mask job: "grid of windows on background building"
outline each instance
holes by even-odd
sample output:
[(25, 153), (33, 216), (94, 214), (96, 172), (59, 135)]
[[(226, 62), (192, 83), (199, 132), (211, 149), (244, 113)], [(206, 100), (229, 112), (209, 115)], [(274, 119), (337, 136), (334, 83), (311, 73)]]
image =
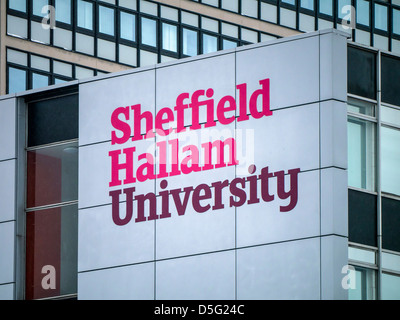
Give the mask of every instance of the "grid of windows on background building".
[[(322, 0), (318, 1), (310, 0), (190, 0), (192, 1), (215, 7), (258, 19), (287, 27), (301, 31), (307, 32), (329, 28), (336, 28), (350, 33), (353, 40), (364, 45), (373, 46), (380, 49), (400, 53), (400, 0)], [(356, 28), (350, 29), (346, 27), (351, 23)], [(343, 18), (349, 22), (342, 25)], [(351, 6), (355, 9), (351, 12), (349, 6)]]
[(26, 154), (27, 164), (26, 173), (26, 241), (25, 284), (25, 299), (39, 299), (62, 296), (67, 297), (76, 296), (77, 290), (78, 193), (78, 95), (76, 93), (63, 96), (28, 102)]
[[(16, 37), (115, 62), (132, 67), (144, 66), (200, 54), (213, 52), (246, 44), (274, 39), (278, 37), (230, 23), (219, 21), (202, 15), (149, 1), (141, 0), (108, 0), (102, 1), (80, 0), (14, 0), (8, 2), (7, 13), (7, 35)], [(20, 66), (26, 67), (30, 70), (29, 62), (21, 64), (17, 67), (10, 66), (16, 60), (11, 60), (8, 67), (9, 92), (16, 92), (23, 87), (21, 79), (26, 79), (26, 89), (31, 89), (46, 82), (45, 78), (34, 75), (28, 75), (27, 70)], [(51, 6), (55, 8), (55, 28), (43, 28), (42, 20), (49, 21), (49, 13), (46, 6)], [(90, 71), (77, 71), (62, 74), (62, 80), (76, 79), (89, 76)], [(50, 73), (49, 84), (58, 83), (61, 79), (56, 72), (52, 72), (50, 67), (41, 69), (32, 72), (40, 71), (46, 73)], [(14, 87), (15, 82), (21, 83)], [(50, 76), (54, 73), (54, 79)]]
[(349, 290), (349, 299), (400, 299), (400, 139), (400, 58), (386, 55), (380, 51), (349, 46), (348, 51), (348, 160), (349, 208), (349, 263), (355, 267), (355, 288)]

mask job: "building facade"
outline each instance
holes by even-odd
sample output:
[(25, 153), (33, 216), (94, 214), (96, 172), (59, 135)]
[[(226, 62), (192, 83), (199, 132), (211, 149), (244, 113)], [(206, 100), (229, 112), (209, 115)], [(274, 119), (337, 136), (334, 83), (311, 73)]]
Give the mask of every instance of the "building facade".
[[(347, 263), (341, 257), (335, 267), (335, 285), (327, 286), (322, 275), (327, 269), (318, 269), (320, 280), (311, 291), (318, 294), (299, 298), (398, 299), (400, 284), (400, 222), (399, 145), (400, 84), (400, 5), (399, 1), (332, 0), (328, 1), (272, 0), (131, 1), (127, 0), (89, 1), (85, 0), (10, 0), (1, 2), (0, 75), (0, 93), (7, 96), (2, 97), (3, 153), (0, 162), (3, 179), (2, 192), (6, 201), (1, 213), (0, 234), (4, 239), (1, 251), (8, 258), (1, 261), (0, 296), (6, 299), (33, 299), (60, 296), (65, 297), (92, 298), (85, 289), (96, 286), (96, 274), (105, 269), (130, 273), (129, 265), (144, 269), (138, 273), (157, 279), (156, 264), (172, 268), (173, 257), (204, 258), (198, 251), (159, 255), (153, 252), (153, 258), (145, 260), (151, 267), (133, 259), (122, 263), (101, 261), (99, 257), (86, 261), (77, 256), (78, 249), (90, 256), (90, 248), (81, 247), (83, 242), (100, 240), (95, 238), (87, 239), (80, 233), (83, 214), (97, 207), (112, 206), (110, 201), (102, 201), (95, 193), (86, 199), (82, 194), (82, 170), (96, 151), (95, 146), (110, 139), (93, 140), (92, 133), (81, 135), (82, 121), (94, 122), (100, 119), (91, 111), (83, 117), (81, 112), (90, 102), (84, 92), (93, 85), (92, 98), (104, 82), (104, 92), (113, 77), (98, 81), (93, 80), (93, 76), (126, 70), (121, 76), (135, 73), (132, 68), (141, 67), (133, 78), (150, 70), (168, 70), (168, 67), (153, 67), (158, 63), (180, 66), (178, 59), (189, 57), (188, 64), (197, 62), (195, 56), (220, 57), (218, 51), (239, 53), (243, 45), (280, 39), (275, 45), (283, 45), (286, 37), (328, 28), (335, 28), (348, 35), (347, 62), (333, 61), (347, 70), (347, 77), (337, 81), (347, 82), (346, 98), (327, 97), (340, 103), (347, 100), (347, 131), (347, 163), (317, 166), (321, 178), (329, 168), (347, 171), (346, 207), (348, 230), (327, 233), (347, 240)], [(52, 274), (51, 268), (38, 275), (35, 261), (40, 261), (37, 255), (40, 250), (53, 253), (54, 263), (47, 263), (57, 271), (66, 270), (55, 285), (60, 291), (49, 294), (52, 288), (42, 289), (43, 276)], [(205, 259), (214, 255), (231, 255), (236, 266), (245, 248), (255, 250), (259, 244), (287, 242), (282, 239), (250, 244), (238, 243), (235, 235), (234, 245), (215, 249), (198, 249), (209, 254)], [(154, 284), (149, 294), (124, 296), (130, 298), (183, 298), (163, 289), (173, 277), (166, 277)], [(235, 279), (229, 299), (249, 298), (241, 291), (243, 275), (236, 269), (231, 276)], [(282, 296), (265, 294), (262, 288), (257, 288), (258, 295), (250, 298), (298, 298), (295, 293), (288, 291)], [(49, 241), (37, 234), (47, 234), (47, 224), (57, 225), (49, 236), (61, 241)], [(321, 250), (326, 234), (319, 230), (318, 237)], [(52, 180), (64, 182), (48, 191)], [(68, 105), (68, 115), (55, 108)], [(310, 38), (323, 38), (322, 33), (311, 34)], [(56, 165), (50, 162), (55, 157), (62, 161)], [(44, 230), (35, 229), (42, 219)], [(51, 90), (41, 89), (54, 84), (58, 85)], [(230, 90), (223, 94), (238, 98)], [(312, 101), (321, 104), (326, 100), (319, 98)], [(340, 181), (332, 175), (332, 185)], [(112, 298), (108, 295), (100, 295), (96, 298)], [(43, 126), (48, 127), (48, 132), (42, 132)], [(332, 250), (343, 247), (331, 245)], [(310, 55), (318, 53), (310, 48)], [(263, 279), (255, 270), (256, 278)], [(65, 281), (75, 276), (76, 281)], [(204, 89), (213, 87), (204, 83)], [(196, 86), (190, 93), (202, 88)], [(286, 107), (302, 104), (295, 102)], [(92, 148), (94, 153), (84, 152)]]

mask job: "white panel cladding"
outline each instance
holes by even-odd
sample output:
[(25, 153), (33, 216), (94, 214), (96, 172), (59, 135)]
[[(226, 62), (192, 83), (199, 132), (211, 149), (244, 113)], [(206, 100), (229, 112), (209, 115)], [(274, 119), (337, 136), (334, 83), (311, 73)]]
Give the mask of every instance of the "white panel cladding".
[(154, 69), (140, 69), (140, 71), (131, 75), (108, 78), (102, 81), (88, 81), (80, 83), (79, 92), (80, 90), (79, 99), (80, 120), (79, 127), (79, 142), (80, 146), (99, 142), (110, 141), (111, 137), (112, 126), (110, 120), (111, 115), (114, 110), (119, 107), (129, 107), (140, 103), (142, 111), (149, 111), (154, 113), (155, 107), (155, 73)]
[(303, 240), (283, 242), (281, 243), (246, 248), (237, 250), (237, 299), (268, 300), (282, 299), (285, 300), (295, 300), (320, 299), (320, 242), (319, 238), (312, 238)]
[[(137, 298), (137, 288), (145, 288), (140, 298), (175, 299), (313, 299), (344, 297), (337, 273), (339, 266), (347, 261), (347, 143), (345, 98), (346, 94), (346, 55), (337, 57), (346, 47), (346, 37), (338, 31), (323, 31), (186, 59), (81, 82), (80, 83), (79, 230), (79, 289), (82, 299), (118, 297), (122, 299)], [(121, 151), (120, 163), (127, 161), (124, 151), (135, 146), (134, 171), (146, 161), (135, 158), (146, 153), (155, 158), (155, 174), (159, 174), (164, 151), (168, 173), (172, 167), (171, 149), (161, 150), (160, 143), (170, 146), (177, 140), (180, 148), (193, 144), (201, 151), (202, 142), (228, 138), (236, 139), (238, 165), (147, 180), (112, 186), (112, 158), (108, 152)], [(127, 124), (130, 135), (134, 134), (134, 111), (130, 107), (139, 104), (142, 113), (148, 111), (154, 122), (160, 109), (169, 108), (175, 119), (165, 122), (163, 129), (178, 128), (177, 109), (184, 108), (183, 121), (186, 132), (162, 137), (159, 132), (152, 138), (136, 141), (129, 139), (122, 144), (111, 144), (111, 115), (115, 109), (128, 107), (130, 116), (119, 115), (118, 119)], [(113, 219), (113, 207), (119, 207), (120, 222), (126, 218), (127, 200), (124, 191), (135, 186), (132, 196), (155, 196), (154, 200), (144, 200), (144, 218), (139, 220), (138, 209), (139, 200), (134, 198), (132, 218), (118, 226)], [(194, 189), (202, 184), (209, 187), (210, 194), (197, 202), (207, 208), (203, 213), (195, 209)], [(235, 115), (234, 121), (224, 125), (219, 121), (218, 104), (222, 99), (226, 108), (236, 103), (236, 108), (222, 113), (227, 116)], [(249, 109), (252, 102), (260, 113), (267, 100), (273, 114), (256, 119)], [(191, 130), (193, 111), (197, 104), (199, 108), (199, 123), (202, 130)], [(214, 121), (217, 134), (211, 138), (204, 135), (206, 125)], [(246, 200), (236, 207), (244, 193), (233, 194), (232, 181), (239, 185), (246, 196)], [(113, 205), (109, 192), (121, 190), (121, 195)], [(128, 177), (126, 168), (117, 169), (120, 181)], [(143, 281), (136, 281), (140, 267), (146, 268)], [(221, 190), (211, 183), (224, 181), (228, 184)], [(218, 194), (224, 206), (214, 210)], [(146, 134), (146, 120), (141, 120), (141, 134)], [(110, 294), (93, 293), (107, 286)], [(244, 103), (247, 108), (248, 119), (240, 111)], [(268, 167), (268, 179), (260, 174)], [(208, 105), (215, 107), (207, 118)], [(116, 279), (118, 271), (127, 281)], [(187, 154), (180, 154), (179, 164)], [(157, 208), (151, 214), (151, 203)], [(186, 96), (179, 102), (178, 97), (182, 94)], [(153, 286), (153, 297), (148, 286)], [(193, 98), (196, 91), (200, 99)], [(184, 188), (193, 188), (188, 193)]]
[(5, 161), (0, 161), (0, 193), (3, 198), (1, 203), (0, 216), (0, 223), (4, 221), (15, 220), (15, 186), (16, 164), (16, 160), (9, 160)]
[(154, 262), (146, 263), (137, 264), (115, 268), (111, 268), (88, 272), (78, 273), (78, 284), (79, 300), (150, 300), (154, 299), (154, 269), (155, 271)]
[(1, 121), (0, 130), (0, 161), (9, 159), (16, 158), (16, 100), (17, 99), (13, 98), (8, 99), (0, 100), (0, 117)]
[(7, 222), (0, 223), (0, 258), (1, 256), (0, 263), (0, 284), (11, 283), (15, 281), (14, 276), (14, 254), (15, 240), (14, 242), (15, 236), (15, 221)]
[(229, 251), (219, 252), (165, 260), (156, 263), (156, 298), (162, 300), (231, 300), (235, 299), (235, 251)]
[[(78, 265), (78, 272), (103, 268), (112, 267), (150, 261), (154, 259), (155, 254), (154, 249), (154, 231), (155, 233), (154, 221), (150, 221), (138, 223), (133, 222), (121, 227), (114, 224), (111, 217), (111, 205), (79, 210), (79, 220)], [(121, 203), (121, 214), (123, 217), (126, 213), (125, 208), (125, 203)], [(134, 208), (136, 211), (136, 204)]]

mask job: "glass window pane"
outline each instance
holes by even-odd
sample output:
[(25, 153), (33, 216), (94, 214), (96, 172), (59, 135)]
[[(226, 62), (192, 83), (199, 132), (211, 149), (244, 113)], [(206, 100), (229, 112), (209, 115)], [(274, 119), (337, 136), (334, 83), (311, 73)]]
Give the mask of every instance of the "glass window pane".
[(350, 247), (348, 249), (348, 258), (352, 260), (358, 261), (363, 263), (376, 264), (375, 253), (375, 251), (365, 249)]
[(400, 130), (392, 129), (393, 128), (382, 127), (381, 132), (381, 156), (382, 166), (381, 164), (382, 172), (382, 191), (394, 194), (400, 195)]
[(142, 16), (141, 23), (141, 35), (142, 39), (141, 40), (142, 44), (148, 45), (151, 46), (156, 47), (157, 43), (157, 23), (155, 20), (144, 18)]
[(357, 113), (374, 117), (375, 115), (375, 105), (371, 103), (359, 100), (348, 98), (347, 107), (348, 105), (348, 111), (351, 112)]
[(34, 16), (35, 15), (40, 16), (44, 16), (48, 14), (48, 12), (47, 7), (45, 10), (45, 6), (48, 6), (49, 4), (48, 0), (32, 0), (32, 4), (33, 8), (32, 8)]
[(47, 76), (35, 73), (32, 73), (32, 89), (40, 88), (45, 87), (49, 85), (49, 77)]
[(98, 39), (97, 42), (98, 51), (97, 55), (102, 58), (115, 61), (116, 57), (116, 47), (115, 42), (103, 40), (104, 39)]
[(400, 110), (398, 109), (382, 106), (381, 109), (381, 118), (383, 122), (391, 123), (396, 125), (400, 126)]
[(71, 24), (71, 0), (56, 0), (55, 3), (55, 8), (56, 20), (64, 23)]
[(306, 9), (313, 10), (314, 10), (314, 0), (301, 0), (300, 5), (301, 3), (301, 7)]
[(282, 3), (287, 3), (288, 4), (295, 5), (295, 0), (281, 0)]
[[(382, 248), (390, 250), (400, 252), (400, 236), (399, 238), (400, 230), (400, 201), (390, 198), (382, 197)], [(400, 264), (396, 267), (400, 269)], [(392, 265), (395, 269), (396, 266)], [(399, 260), (396, 261), (399, 262)]]
[(348, 47), (348, 92), (354, 94), (372, 99), (376, 99), (376, 57), (375, 53), (367, 51), (352, 47)]
[(370, 24), (370, 2), (365, 0), (357, 0), (356, 18), (357, 22), (357, 23), (367, 26), (371, 25)]
[(197, 32), (192, 30), (187, 29), (183, 29), (183, 54), (189, 56), (194, 56), (198, 54), (198, 45)]
[(382, 276), (382, 299), (385, 300), (400, 300), (400, 278), (399, 276), (383, 273)]
[(57, 98), (39, 101), (34, 103), (30, 103), (28, 107), (28, 147), (43, 145), (56, 142), (74, 139), (78, 138), (78, 95), (70, 95)]
[(26, 90), (26, 83), (27, 71), (10, 67), (8, 69), (9, 74), (8, 75), (8, 85), (9, 85), (8, 89), (8, 93), (14, 93), (21, 92)]
[(78, 200), (78, 148), (77, 143), (59, 145), (54, 147), (43, 148), (27, 152), (27, 207), (29, 208), (52, 204), (56, 204), (67, 201)]
[(325, 14), (331, 16), (333, 15), (333, 5), (332, 0), (325, 0), (323, 1), (319, 1), (319, 9), (320, 13)]
[(162, 49), (170, 51), (177, 52), (177, 26), (164, 23), (162, 25)]
[(381, 59), (382, 67), (381, 75), (382, 79), (381, 81), (382, 87), (382, 101), (386, 102), (391, 104), (400, 106), (400, 83), (399, 79), (400, 69), (400, 59), (398, 58), (382, 55), (382, 61)]
[(223, 47), (224, 51), (226, 49), (232, 49), (237, 47), (237, 42), (224, 39), (223, 40)]
[(7, 15), (7, 34), (19, 37), (26, 39), (28, 36), (27, 20), (17, 17), (11, 15)]
[(218, 49), (218, 41), (217, 37), (205, 34), (203, 34), (203, 53), (207, 53), (216, 52)]
[(400, 255), (398, 254), (390, 253), (386, 252), (382, 252), (382, 268), (388, 269), (400, 272)]
[(50, 72), (50, 60), (47, 58), (46, 58), (39, 56), (31, 55), (31, 67), (36, 69), (45, 71)]
[[(26, 216), (26, 299), (36, 299), (77, 293), (77, 260), (78, 218), (78, 209), (76, 205), (62, 207), (30, 212), (28, 212)], [(45, 274), (49, 274), (51, 271), (55, 277), (55, 283), (48, 282), (50, 288), (43, 288), (42, 281)]]
[(388, 11), (387, 7), (383, 5), (375, 4), (375, 28), (385, 31), (389, 30), (388, 29), (387, 27), (388, 21)]
[(124, 39), (132, 41), (135, 41), (136, 37), (135, 35), (136, 33), (136, 27), (135, 22), (136, 18), (135, 15), (123, 12), (121, 12), (120, 15), (120, 36), (123, 40)]
[(89, 2), (81, 0), (78, 0), (78, 21), (77, 23), (78, 27), (79, 27), (92, 30), (93, 28), (93, 4)]
[(349, 117), (348, 124), (348, 185), (354, 187), (375, 191), (375, 124), (367, 121)]
[(393, 9), (393, 33), (400, 35), (400, 10)]
[(360, 191), (349, 189), (348, 192), (348, 217), (349, 237), (349, 241), (372, 246), (377, 246), (377, 197), (376, 195)]
[(257, 18), (258, 8), (258, 1), (256, 0), (249, 0), (245, 1), (242, 1), (242, 14), (245, 15)]
[(239, 10), (238, 0), (222, 0), (221, 5), (222, 8), (228, 10), (236, 12), (240, 11)]
[(338, 16), (341, 20), (342, 19), (349, 14), (349, 10), (351, 5), (351, 0), (338, 0)]
[(99, 32), (113, 36), (114, 36), (114, 9), (102, 6), (99, 6)]
[(23, 12), (26, 12), (26, 0), (15, 0), (11, 1), (8, 1), (9, 5), (9, 8), (15, 10)]
[(354, 273), (352, 279), (355, 283), (350, 283), (350, 287), (348, 291), (348, 296), (349, 300), (372, 300), (376, 299), (376, 273), (374, 270), (360, 267), (355, 267), (354, 271), (350, 271)]
[(9, 62), (25, 66), (27, 66), (27, 53), (11, 49), (7, 49), (7, 62)]

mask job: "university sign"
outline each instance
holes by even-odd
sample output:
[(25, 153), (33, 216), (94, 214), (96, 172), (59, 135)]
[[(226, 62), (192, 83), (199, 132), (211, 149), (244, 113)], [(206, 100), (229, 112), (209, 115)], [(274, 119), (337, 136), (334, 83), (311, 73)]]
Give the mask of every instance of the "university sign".
[(78, 272), (79, 294), (82, 299), (117, 297), (125, 299), (319, 299), (345, 296), (342, 286), (342, 267), (347, 264), (347, 175), (346, 36), (338, 31), (327, 30), (141, 68), (81, 81), (79, 85), (79, 211)]
[[(164, 140), (156, 143), (156, 149), (159, 159), (157, 164), (152, 153), (143, 153), (136, 155), (134, 146), (110, 151), (111, 167), (111, 176), (110, 187), (124, 186), (124, 188), (108, 192), (112, 199), (112, 217), (115, 225), (124, 225), (130, 222), (134, 214), (132, 203), (134, 199), (138, 203), (134, 221), (139, 222), (171, 217), (171, 211), (179, 216), (183, 216), (190, 201), (196, 213), (203, 213), (209, 210), (223, 209), (226, 205), (237, 207), (247, 204), (259, 203), (261, 198), (264, 202), (274, 201), (275, 195), (270, 192), (269, 179), (277, 177), (277, 195), (281, 200), (289, 199), (289, 203), (280, 207), (281, 212), (289, 212), (297, 205), (298, 189), (298, 175), (300, 168), (287, 170), (290, 177), (290, 187), (285, 192), (285, 171), (269, 172), (268, 165), (261, 169), (260, 174), (256, 174), (256, 166), (252, 163), (248, 168), (249, 174), (255, 174), (245, 178), (238, 177), (231, 180), (215, 181), (210, 186), (204, 183), (190, 187), (168, 190), (168, 177), (194, 174), (201, 171), (216, 170), (223, 167), (239, 165), (236, 154), (238, 141), (234, 137), (203, 143), (199, 146), (194, 144), (182, 145), (179, 139)], [(191, 95), (186, 92), (179, 95), (176, 100), (176, 106), (172, 108), (161, 108), (155, 116), (149, 111), (141, 112), (141, 104), (116, 108), (111, 115), (111, 123), (114, 129), (111, 133), (111, 145), (118, 144), (122, 146), (129, 140), (133, 141), (154, 138), (155, 134), (165, 137), (171, 134), (184, 132), (188, 130), (200, 130), (215, 127), (217, 123), (214, 119), (214, 109), (216, 109), (217, 119), (220, 124), (227, 125), (235, 121), (235, 113), (238, 109), (237, 122), (246, 121), (250, 118), (260, 119), (274, 115), (270, 108), (270, 79), (259, 80), (260, 88), (255, 90), (247, 100), (247, 84), (237, 85), (238, 95), (238, 104), (234, 97), (229, 95), (224, 96), (216, 103), (213, 98), (214, 90), (210, 88), (206, 90), (197, 90)], [(151, 193), (135, 195), (136, 187), (132, 185), (160, 178), (161, 209), (157, 208), (156, 194)], [(119, 210), (121, 193), (126, 195), (126, 216), (121, 218)], [(191, 108), (191, 119), (189, 127), (184, 125), (184, 112)], [(222, 192), (225, 187), (230, 191), (229, 203), (222, 203)], [(207, 114), (207, 122), (200, 124), (199, 113)], [(150, 202), (150, 212), (145, 213), (145, 200)], [(164, 125), (168, 126), (176, 120), (176, 128), (165, 129)], [(246, 181), (250, 184), (248, 195), (244, 189)], [(120, 171), (125, 171), (125, 177), (122, 181), (119, 175)], [(145, 134), (141, 135), (143, 119), (145, 124)], [(141, 163), (135, 172), (134, 161)], [(169, 201), (174, 202), (174, 208), (170, 211)], [(261, 101), (261, 111), (257, 107), (257, 100)], [(167, 162), (167, 147), (171, 158)], [(215, 189), (214, 200), (212, 196), (211, 187)], [(261, 191), (261, 197), (258, 197), (258, 187)], [(121, 160), (123, 153), (126, 160)], [(228, 159), (224, 158), (227, 151)], [(170, 169), (166, 164), (171, 163)]]

